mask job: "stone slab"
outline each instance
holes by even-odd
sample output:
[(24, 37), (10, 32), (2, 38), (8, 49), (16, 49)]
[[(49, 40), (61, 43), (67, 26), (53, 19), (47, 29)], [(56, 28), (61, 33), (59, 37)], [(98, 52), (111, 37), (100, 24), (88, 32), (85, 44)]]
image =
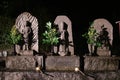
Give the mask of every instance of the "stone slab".
[(55, 71), (53, 70), (64, 71), (74, 71), (76, 67), (79, 68), (80, 68), (80, 58), (77, 56), (48, 56), (45, 60), (46, 64), (45, 62), (46, 70), (50, 71), (52, 70)]
[(92, 56), (94, 57), (90, 56), (86, 56), (84, 60), (84, 71), (105, 71), (118, 70), (119, 66), (119, 62), (120, 58), (118, 57), (96, 57)]
[(26, 51), (21, 50), (20, 55), (23, 56), (33, 56), (33, 50), (24, 50)]
[(56, 71), (52, 72), (48, 72), (42, 73), (36, 72), (32, 72), (26, 71), (28, 72), (0, 72), (0, 80), (95, 80), (95, 79), (91, 77), (90, 79), (88, 76), (85, 76), (78, 72), (54, 72)]
[(101, 72), (96, 72), (92, 73), (94, 72), (90, 72), (88, 73), (87, 71), (86, 75), (82, 75), (81, 73), (77, 72), (57, 72), (59, 71), (41, 73), (37, 72), (25, 71), (27, 72), (7, 72), (9, 71), (5, 72), (0, 72), (0, 80), (120, 80), (120, 70), (116, 71), (112, 71), (106, 72), (107, 71)]
[(110, 50), (105, 48), (106, 47), (101, 48), (103, 47), (99, 47), (98, 49), (97, 47), (97, 55), (102, 56), (111, 56), (111, 51)]
[(7, 57), (6, 60), (6, 68), (12, 70), (35, 70), (37, 64), (37, 66), (42, 66), (43, 64), (43, 56), (9, 56), (11, 57)]

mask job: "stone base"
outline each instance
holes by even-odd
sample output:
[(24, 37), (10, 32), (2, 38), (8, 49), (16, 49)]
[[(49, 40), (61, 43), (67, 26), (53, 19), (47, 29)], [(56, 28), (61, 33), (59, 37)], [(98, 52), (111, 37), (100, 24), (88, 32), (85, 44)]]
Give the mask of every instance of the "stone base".
[(97, 55), (102, 56), (111, 56), (111, 51), (110, 50), (105, 48), (106, 47), (102, 48), (101, 47), (97, 49)]
[(28, 72), (0, 72), (0, 80), (96, 80), (94, 78), (87, 76), (80, 74), (82, 73), (76, 72), (48, 72), (42, 73), (36, 72), (32, 72), (26, 71)]
[(14, 56), (10, 57), (7, 57), (6, 60), (6, 69), (13, 70), (35, 70), (36, 66), (44, 67), (43, 66), (43, 56)]
[(112, 71), (108, 72), (104, 71), (106, 72), (96, 72), (84, 73), (87, 75), (82, 75), (81, 73), (77, 72), (49, 72), (41, 73), (32, 71), (31, 73), (31, 71), (21, 72), (0, 72), (0, 80), (120, 80), (120, 70), (116, 71)]
[(33, 56), (33, 50), (27, 50), (23, 51), (20, 51), (20, 55), (23, 56)]
[(79, 68), (80, 68), (80, 58), (77, 56), (47, 56), (46, 60), (45, 61), (46, 70), (49, 71), (55, 71), (53, 70), (62, 71), (74, 71), (76, 67)]
[(84, 71), (107, 71), (114, 70), (118, 70), (119, 66), (119, 63), (120, 57), (98, 57), (86, 56), (84, 60)]

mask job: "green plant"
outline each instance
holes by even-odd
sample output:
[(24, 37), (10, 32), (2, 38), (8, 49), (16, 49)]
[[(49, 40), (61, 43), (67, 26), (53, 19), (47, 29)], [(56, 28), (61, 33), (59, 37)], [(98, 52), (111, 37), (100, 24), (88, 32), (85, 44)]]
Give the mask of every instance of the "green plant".
[(88, 32), (87, 32), (81, 36), (87, 39), (87, 43), (93, 45), (98, 46), (96, 47), (100, 47), (102, 45), (101, 42), (96, 40), (96, 39), (99, 35), (94, 28), (92, 24), (94, 23), (92, 23), (88, 29)]
[(12, 44), (14, 48), (13, 47), (15, 56), (16, 54), (15, 44), (18, 44), (21, 39), (22, 39), (22, 35), (17, 31), (19, 30), (17, 30), (15, 25), (13, 25), (8, 36), (8, 37), (10, 44)]
[(43, 37), (44, 37), (42, 41), (43, 41), (43, 44), (51, 45), (55, 45), (59, 42), (58, 39), (60, 39), (56, 36), (57, 34), (57, 32), (55, 28), (52, 28), (52, 24), (49, 20), (49, 22), (47, 22), (45, 27), (48, 29), (44, 31), (46, 32), (43, 33)]
[(10, 33), (10, 43), (15, 44), (16, 44), (21, 40), (22, 36), (21, 35), (17, 30), (15, 26), (16, 25), (14, 25), (11, 30)]

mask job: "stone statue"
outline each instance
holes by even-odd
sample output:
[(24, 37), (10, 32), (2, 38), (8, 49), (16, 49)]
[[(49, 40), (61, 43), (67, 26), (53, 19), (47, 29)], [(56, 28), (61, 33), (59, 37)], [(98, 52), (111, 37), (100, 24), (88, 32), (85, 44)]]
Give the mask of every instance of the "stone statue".
[(67, 30), (67, 26), (68, 28), (67, 24), (64, 23), (63, 31), (62, 32), (61, 30), (60, 41), (59, 45), (60, 43), (59, 48), (59, 53), (57, 54), (63, 54), (67, 55), (69, 51), (69, 47), (68, 49), (69, 43), (69, 34)]
[[(72, 32), (72, 25), (70, 20), (67, 16), (63, 15), (59, 15), (61, 16), (57, 16), (54, 22), (55, 25), (59, 25), (56, 27), (58, 27), (58, 31), (57, 29), (59, 36), (58, 34), (59, 38), (59, 42), (61, 43), (58, 43), (57, 47), (57, 51), (60, 56), (70, 55), (74, 55), (74, 46)], [(56, 48), (54, 48), (55, 50), (56, 52)]]
[(38, 39), (38, 23), (37, 18), (31, 15), (31, 14), (27, 12), (24, 12), (18, 16), (15, 22), (16, 27), (19, 32), (19, 33), (23, 35), (23, 39), (21, 43), (22, 44), (16, 44), (15, 47), (16, 45), (16, 50), (17, 54), (24, 55), (33, 55), (33, 53), (34, 51), (36, 55), (39, 51), (38, 48), (39, 50), (38, 46), (38, 42), (39, 44)]
[(33, 36), (32, 33), (33, 35), (32, 31), (31, 24), (29, 21), (26, 21), (26, 25), (24, 29), (22, 30), (23, 34), (22, 32), (24, 41), (23, 50), (31, 50), (32, 37)]

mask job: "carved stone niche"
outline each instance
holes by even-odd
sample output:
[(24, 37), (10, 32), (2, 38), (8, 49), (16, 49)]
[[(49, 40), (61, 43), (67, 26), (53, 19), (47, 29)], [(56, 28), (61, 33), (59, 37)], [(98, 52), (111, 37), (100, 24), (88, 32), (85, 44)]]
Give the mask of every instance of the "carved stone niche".
[(60, 16), (57, 16), (54, 22), (55, 25), (58, 25), (55, 27), (58, 27), (58, 31), (60, 34), (59, 39), (60, 37), (60, 44), (59, 42), (57, 47), (58, 48), (54, 47), (54, 51), (56, 51), (60, 56), (64, 56), (69, 54), (70, 55), (74, 55), (74, 46), (72, 32), (72, 25), (71, 21), (67, 16), (63, 15), (58, 15)]
[(95, 39), (99, 39), (102, 43), (102, 46), (101, 47), (97, 47), (96, 53), (98, 54), (96, 55), (103, 56), (111, 56), (111, 48), (113, 40), (113, 27), (111, 23), (107, 20), (103, 18), (99, 18), (101, 19), (96, 19), (93, 21), (93, 25), (96, 30), (96, 32), (100, 35), (96, 37), (98, 38)]
[[(38, 23), (37, 18), (33, 16), (29, 13), (28, 12), (24, 12), (18, 16), (15, 23), (16, 27), (18, 30), (23, 36), (23, 41), (24, 39), (23, 44), (21, 44), (23, 43), (19, 44), (14, 45), (16, 46), (16, 50), (17, 54), (24, 55), (33, 55), (33, 51), (37, 52), (38, 54)], [(27, 49), (26, 47), (27, 45)], [(30, 37), (32, 38), (29, 38)]]

